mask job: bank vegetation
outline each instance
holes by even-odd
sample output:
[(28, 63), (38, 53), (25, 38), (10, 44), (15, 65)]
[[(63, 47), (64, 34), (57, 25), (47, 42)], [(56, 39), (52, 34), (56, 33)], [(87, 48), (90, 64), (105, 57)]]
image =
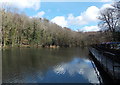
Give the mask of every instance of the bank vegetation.
[(117, 2), (112, 5), (114, 7), (112, 8), (108, 8), (103, 11), (101, 11), (100, 15), (98, 18), (100, 21), (99, 26), (101, 29), (101, 31), (97, 32), (84, 32), (74, 31), (69, 28), (65, 27), (64, 28), (54, 23), (53, 23), (47, 19), (43, 18), (35, 17), (30, 17), (23, 13), (22, 13), (14, 8), (8, 7), (2, 8), (0, 11), (0, 12), (2, 19), (1, 24), (2, 22), (1, 31), (1, 40), (0, 40), (2, 48), (3, 47), (48, 47), (52, 48), (65, 47), (70, 47), (87, 46), (93, 44), (102, 43), (100, 42), (120, 41), (120, 2)]

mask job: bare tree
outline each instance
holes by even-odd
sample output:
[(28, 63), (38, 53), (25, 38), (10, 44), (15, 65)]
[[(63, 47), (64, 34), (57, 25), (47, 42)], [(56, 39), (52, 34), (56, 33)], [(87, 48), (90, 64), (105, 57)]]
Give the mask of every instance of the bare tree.
[(109, 35), (109, 38), (112, 38), (112, 41), (116, 41), (116, 37), (117, 35), (116, 34), (119, 29), (119, 27), (120, 21), (119, 23), (120, 19), (120, 13), (119, 15), (120, 11), (120, 2), (118, 2), (114, 3), (112, 6), (111, 4), (112, 7), (111, 8), (107, 8), (103, 10), (100, 11), (100, 16), (98, 18), (100, 21), (98, 25), (101, 29), (102, 31), (106, 32), (107, 35)]

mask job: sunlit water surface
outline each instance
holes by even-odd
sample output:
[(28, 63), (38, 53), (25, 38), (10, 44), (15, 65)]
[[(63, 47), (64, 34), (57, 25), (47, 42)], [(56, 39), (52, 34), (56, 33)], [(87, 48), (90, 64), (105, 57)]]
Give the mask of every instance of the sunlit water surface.
[(57, 49), (39, 48), (15, 48), (13, 49), (9, 49), (3, 50), (2, 54), (3, 60), (2, 59), (3, 65), (2, 66), (3, 72), (3, 83), (100, 83), (98, 79), (98, 77), (94, 69), (90, 59), (89, 60), (88, 49), (86, 48), (61, 48)]

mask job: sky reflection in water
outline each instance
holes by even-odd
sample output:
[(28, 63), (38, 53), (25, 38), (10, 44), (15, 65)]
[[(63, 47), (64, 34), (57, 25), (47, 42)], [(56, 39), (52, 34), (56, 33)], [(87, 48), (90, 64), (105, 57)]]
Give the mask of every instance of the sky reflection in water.
[(54, 72), (59, 75), (60, 74), (64, 75), (68, 73), (70, 77), (75, 77), (76, 74), (85, 78), (86, 82), (88, 80), (89, 83), (99, 83), (99, 82), (95, 75), (96, 75), (96, 74), (93, 68), (92, 69), (91, 61), (78, 58), (74, 58), (71, 62), (65, 63), (62, 64), (57, 66), (54, 68)]
[(63, 48), (61, 49), (56, 50), (46, 49), (22, 49), (18, 50), (18, 49), (7, 50), (3, 52), (3, 82), (6, 83), (99, 83), (97, 76), (91, 63), (91, 62), (88, 57), (87, 49), (76, 48), (72, 48), (68, 49)]

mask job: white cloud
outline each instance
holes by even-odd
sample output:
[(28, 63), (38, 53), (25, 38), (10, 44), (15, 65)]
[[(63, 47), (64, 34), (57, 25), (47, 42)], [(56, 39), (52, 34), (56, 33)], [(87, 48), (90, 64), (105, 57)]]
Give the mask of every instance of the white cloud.
[[(107, 4), (109, 3), (102, 5), (101, 8), (99, 8), (95, 6), (91, 6), (87, 8), (87, 9), (78, 16), (74, 16), (72, 13), (67, 15), (69, 16), (65, 18), (64, 16), (57, 16), (51, 20), (53, 22), (63, 27), (78, 26), (86, 25), (90, 25), (91, 21), (93, 23), (99, 22), (98, 18), (100, 11), (102, 11), (107, 8), (112, 8), (111, 4)], [(99, 29), (98, 26), (86, 26), (81, 29), (79, 30), (82, 31), (99, 31), (100, 27)]]
[(57, 24), (63, 27), (67, 27), (68, 25), (67, 21), (66, 21), (64, 16), (57, 16), (51, 20), (52, 22)]
[[(98, 21), (97, 17), (99, 16), (99, 13), (100, 11), (106, 12), (104, 11), (106, 8), (113, 8), (113, 6), (111, 4), (105, 4), (101, 6), (101, 8), (97, 8), (98, 7), (92, 6), (88, 8), (85, 12), (81, 14), (81, 16), (78, 17), (82, 17), (84, 19), (81, 21), (82, 23), (84, 22), (89, 23), (89, 22), (95, 22)], [(98, 26), (86, 26), (80, 29), (79, 29), (79, 31), (88, 32), (88, 31), (99, 31), (100, 29)], [(83, 22), (82, 22), (83, 21)]]
[(44, 11), (41, 11), (39, 12), (35, 15), (33, 16), (28, 17), (30, 18), (44, 18), (42, 17), (46, 14), (45, 13)]
[(102, 2), (112, 2), (114, 0), (99, 0)]
[(37, 15), (33, 16), (35, 17), (39, 17), (42, 18), (44, 16), (45, 12), (43, 11), (39, 12), (38, 11)]
[(96, 6), (92, 6), (88, 8), (85, 13), (82, 14), (82, 15), (86, 21), (96, 21), (99, 13), (99, 8), (96, 7)]
[(99, 21), (98, 18), (100, 12), (102, 9), (102, 11), (107, 8), (112, 8), (114, 7), (110, 4), (105, 4), (100, 8), (99, 8), (95, 6), (91, 6), (87, 8), (87, 10), (82, 13), (78, 16), (75, 17), (73, 14), (69, 14), (67, 19), (68, 23), (68, 25), (76, 25), (77, 26), (90, 24), (88, 23), (93, 22), (98, 22)]
[(109, 2), (113, 0), (111, 0), (41, 0), (41, 2)]
[(86, 26), (78, 30), (81, 31), (85, 32), (92, 31), (99, 31), (101, 29), (97, 26)]
[(85, 25), (89, 23), (90, 22), (95, 22), (99, 20), (97, 19), (99, 12), (99, 8), (98, 8), (95, 6), (90, 6), (86, 11), (80, 14), (80, 16), (76, 16), (76, 18), (73, 14), (69, 14), (67, 18), (66, 18), (63, 16), (57, 16), (51, 20), (53, 22), (63, 27), (74, 25), (76, 26)]
[(99, 8), (96, 7), (96, 6), (92, 6), (88, 8), (85, 12), (81, 13), (81, 15), (76, 17), (73, 16), (73, 14), (69, 14), (68, 17), (68, 23), (71, 25), (83, 25), (88, 24), (88, 23), (93, 21), (97, 21), (97, 19), (99, 12)]
[(68, 17), (68, 19), (67, 20), (69, 25), (84, 25), (88, 23), (88, 22), (85, 21), (87, 20), (83, 20), (85, 19), (81, 16), (77, 16), (76, 18), (73, 14), (69, 14)]
[(40, 0), (1, 0), (0, 2), (2, 3), (6, 3), (8, 5), (19, 8), (20, 9), (31, 8), (35, 10), (38, 10), (40, 7)]
[(103, 10), (107, 8), (112, 8), (114, 7), (110, 4), (104, 4), (100, 9), (101, 11), (105, 11)]

